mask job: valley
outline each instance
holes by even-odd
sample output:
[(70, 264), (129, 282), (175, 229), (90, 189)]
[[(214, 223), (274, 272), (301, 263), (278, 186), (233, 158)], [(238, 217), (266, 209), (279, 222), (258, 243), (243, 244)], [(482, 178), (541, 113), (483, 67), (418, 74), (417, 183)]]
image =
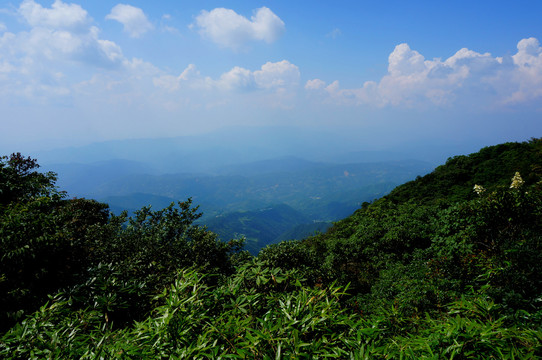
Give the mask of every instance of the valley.
[[(197, 143), (192, 139), (193, 149), (188, 152), (183, 141), (178, 147), (172, 139), (162, 139), (162, 148), (154, 146), (158, 141), (147, 140), (153, 147), (149, 152), (161, 150), (156, 156), (160, 159), (168, 158), (185, 159), (190, 157), (207, 166), (195, 166), (192, 161), (174, 162), (169, 170), (143, 156), (135, 160), (136, 155), (147, 151), (144, 146), (128, 157), (129, 151), (138, 147), (126, 141), (119, 144), (94, 144), (85, 149), (52, 152), (44, 155), (50, 161), (43, 167), (58, 173), (58, 184), (70, 197), (91, 198), (107, 203), (115, 214), (119, 214), (125, 210), (130, 214), (144, 206), (159, 210), (174, 202), (190, 198), (197, 204), (203, 215), (199, 222), (206, 225), (224, 240), (241, 237), (246, 238), (248, 250), (254, 254), (266, 246), (282, 240), (300, 239), (326, 229), (334, 222), (351, 214), (365, 202), (370, 202), (386, 194), (396, 186), (432, 170), (431, 162), (411, 159), (390, 160), (390, 152), (372, 153), (347, 152), (343, 155), (336, 153), (334, 160), (308, 160), (292, 154), (268, 158), (273, 153), (266, 147), (256, 148), (249, 143), (222, 153), (224, 163), (216, 163), (217, 154), (198, 150)], [(346, 152), (349, 147), (333, 139), (321, 149), (332, 155), (331, 146)], [(65, 155), (76, 152), (89, 162), (73, 162)], [(226, 145), (233, 140), (227, 138), (215, 139)], [(290, 147), (290, 151), (304, 152), (301, 148)], [(313, 149), (317, 145), (309, 143), (305, 148)], [(125, 155), (124, 159), (107, 157)], [(249, 156), (258, 160), (246, 161)], [(146, 143), (138, 139), (135, 144)], [(358, 157), (359, 162), (349, 162)], [(200, 142), (208, 141), (205, 136)]]

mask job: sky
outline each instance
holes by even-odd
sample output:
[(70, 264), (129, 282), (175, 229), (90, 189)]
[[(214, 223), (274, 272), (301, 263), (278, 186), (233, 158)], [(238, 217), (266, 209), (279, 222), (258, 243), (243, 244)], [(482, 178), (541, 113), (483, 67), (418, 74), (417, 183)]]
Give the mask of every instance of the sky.
[(128, 1), (0, 1), (0, 149), (2, 153), (78, 145), (114, 139), (171, 137), (203, 133), (233, 126), (289, 126), (343, 132), (358, 136), (369, 148), (414, 143), (469, 143), (489, 145), (507, 141), (521, 141), (542, 136), (542, 2), (537, 0), (377, 1), (281, 1)]

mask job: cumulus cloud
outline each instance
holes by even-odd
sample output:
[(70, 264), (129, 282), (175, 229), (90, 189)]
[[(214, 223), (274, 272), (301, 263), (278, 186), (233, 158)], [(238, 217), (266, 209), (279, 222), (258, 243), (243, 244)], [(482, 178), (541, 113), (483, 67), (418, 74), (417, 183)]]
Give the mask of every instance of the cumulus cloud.
[[(155, 67), (151, 64), (139, 59), (127, 59), (119, 45), (106, 38), (83, 7), (58, 0), (48, 6), (41, 5), (32, 0), (24, 0), (12, 15), (18, 17), (26, 29), (12, 33), (6, 28), (0, 35), (0, 101), (16, 101), (47, 104), (73, 104), (84, 96), (85, 102), (110, 103), (133, 103), (176, 104), (192, 104), (189, 106), (206, 106), (210, 104), (231, 104), (244, 101), (272, 106), (289, 106), (295, 97), (300, 79), (299, 67), (286, 60), (264, 63), (261, 67), (254, 69), (236, 66), (216, 77), (202, 76), (194, 64), (189, 65), (179, 74), (172, 74)], [(255, 12), (251, 20), (244, 19), (250, 24), (249, 35), (245, 34), (250, 40), (273, 41), (280, 33), (272, 23), (279, 21), (281, 29), (284, 24), (268, 8), (262, 8)], [(143, 13), (138, 11), (132, 12), (126, 11), (136, 9), (117, 5), (107, 17), (123, 22), (132, 35), (141, 34), (141, 29), (149, 28), (144, 26), (129, 27), (129, 22)]]
[(209, 78), (207, 82), (210, 84), (214, 84), (218, 88), (224, 90), (247, 90), (254, 89), (256, 86), (254, 78), (254, 74), (249, 70), (237, 66), (229, 71), (221, 75), (220, 79), (216, 81), (213, 81)]
[(390, 75), (394, 76), (398, 76), (407, 75), (424, 71), (425, 68), (424, 57), (416, 51), (411, 50), (407, 43), (402, 43), (404, 44), (397, 45), (394, 50), (389, 56), (388, 61), (388, 71)]
[(165, 75), (153, 78), (153, 82), (154, 86), (164, 89), (171, 92), (178, 90), (183, 82), (188, 82), (195, 79), (199, 78), (199, 72), (194, 64), (189, 64), (188, 66), (179, 76)]
[(241, 48), (247, 43), (251, 41), (264, 41), (268, 43), (274, 42), (282, 35), (285, 30), (284, 22), (267, 7), (263, 7), (256, 10), (250, 20), (230, 9), (221, 8), (217, 8), (210, 11), (202, 11), (196, 18), (195, 24), (199, 29), (200, 34), (221, 46), (236, 50)]
[(71, 30), (83, 28), (89, 24), (91, 20), (85, 10), (80, 5), (63, 3), (61, 0), (57, 0), (52, 4), (51, 8), (45, 8), (38, 4), (32, 0), (26, 0), (21, 3), (18, 12), (24, 18), (27, 23), (33, 27), (41, 27), (59, 29), (71, 29)]
[(61, 98), (69, 97), (77, 83), (86, 77), (101, 71), (120, 70), (123, 76), (129, 76), (134, 69), (131, 65), (132, 61), (126, 59), (120, 47), (114, 42), (103, 38), (86, 10), (79, 5), (67, 3), (57, 0), (49, 7), (45, 7), (32, 0), (24, 0), (14, 13), (28, 29), (14, 33), (7, 30), (0, 32), (0, 94), (21, 99), (33, 99), (39, 102), (50, 100), (54, 102)]
[(262, 88), (283, 88), (297, 85), (299, 81), (300, 75), (299, 69), (296, 65), (292, 64), (286, 60), (281, 60), (283, 61), (272, 63), (273, 62), (268, 62), (261, 67), (261, 69), (254, 72), (255, 83)]
[(512, 56), (513, 62), (517, 69), (517, 71), (514, 75), (513, 81), (518, 84), (516, 91), (507, 98), (505, 102), (512, 103), (518, 103), (542, 97), (542, 49), (537, 38), (531, 38), (520, 40), (517, 46), (518, 52)]
[(268, 62), (262, 65), (260, 69), (254, 71), (241, 67), (237, 66), (222, 74), (216, 79), (209, 77), (202, 77), (194, 64), (190, 64), (179, 76), (166, 75), (158, 76), (153, 79), (153, 84), (157, 87), (170, 91), (175, 91), (184, 87), (188, 88), (204, 90), (214, 90), (236, 92), (263, 91), (278, 92), (282, 92), (291, 90), (297, 87), (300, 77), (299, 68), (295, 65), (286, 60), (276, 62)]
[(262, 66), (259, 70), (253, 71), (239, 67), (234, 68), (228, 72), (224, 73), (217, 81), (208, 80), (208, 82), (214, 84), (217, 88), (225, 90), (244, 90), (257, 89), (278, 90), (283, 91), (295, 87), (299, 82), (300, 75), (299, 68), (286, 60), (274, 63), (268, 62)]
[(342, 89), (337, 81), (327, 84), (319, 79), (309, 80), (305, 85), (306, 90), (324, 97), (329, 101), (341, 104), (368, 104), (378, 106), (402, 106), (406, 107), (449, 106), (459, 103), (475, 106), (487, 107), (506, 104), (515, 104), (542, 98), (542, 49), (536, 38), (522, 39), (518, 44), (518, 51), (515, 55), (506, 57), (495, 57), (488, 53), (481, 53), (464, 48), (445, 60), (437, 58), (429, 60), (405, 43), (397, 45), (388, 58), (388, 73), (377, 82), (367, 81), (360, 88)]
[(112, 8), (111, 12), (106, 16), (106, 19), (114, 20), (120, 22), (124, 27), (124, 31), (128, 33), (132, 37), (136, 38), (140, 36), (153, 28), (152, 24), (150, 23), (142, 9), (129, 5), (123, 4), (119, 4)]
[(86, 11), (80, 5), (64, 3), (60, 0), (56, 0), (49, 8), (45, 8), (31, 0), (24, 0), (18, 8), (18, 13), (24, 20), (31, 30), (20, 32), (16, 34), (5, 32), (0, 43), (0, 53), (4, 54), (12, 64), (26, 65), (31, 64), (41, 64), (45, 67), (65, 67), (65, 62), (75, 62), (84, 63), (101, 67), (107, 67), (119, 65), (124, 59), (120, 47), (112, 41), (100, 39), (98, 28), (92, 25), (92, 20)]
[(305, 85), (305, 89), (308, 90), (318, 90), (324, 88), (326, 84), (323, 80), (317, 79), (311, 79), (313, 80), (308, 80)]

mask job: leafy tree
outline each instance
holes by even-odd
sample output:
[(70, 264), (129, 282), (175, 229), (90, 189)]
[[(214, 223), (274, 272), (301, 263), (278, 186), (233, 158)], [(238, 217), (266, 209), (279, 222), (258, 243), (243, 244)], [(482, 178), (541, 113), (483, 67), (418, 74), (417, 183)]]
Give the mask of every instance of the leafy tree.
[(28, 200), (42, 196), (62, 195), (55, 191), (56, 176), (53, 172), (41, 173), (37, 171), (39, 167), (36, 159), (26, 158), (19, 153), (14, 153), (9, 156), (4, 156), (0, 157), (0, 207), (5, 206), (12, 202)]
[(32, 311), (42, 304), (48, 293), (57, 291), (61, 287), (72, 284), (81, 276), (88, 264), (87, 257), (89, 249), (84, 242), (84, 237), (90, 226), (97, 224), (105, 224), (109, 216), (107, 205), (91, 200), (80, 199), (64, 200), (65, 194), (57, 190), (55, 186), (56, 175), (52, 173), (41, 173), (36, 170), (40, 167), (36, 161), (18, 153), (0, 159), (0, 275), (0, 330), (4, 330), (15, 320), (19, 319), (28, 311)]
[[(0, 193), (2, 201), (0, 205), (0, 239), (1, 243), (0, 282), (1, 330), (5, 330), (17, 320), (43, 303), (48, 295), (64, 287), (75, 305), (83, 308), (97, 301), (106, 304), (110, 315), (119, 325), (142, 317), (150, 308), (153, 296), (160, 292), (173, 278), (180, 268), (193, 266), (206, 271), (225, 275), (234, 272), (230, 256), (243, 246), (242, 240), (233, 240), (227, 243), (219, 241), (215, 234), (194, 223), (201, 215), (190, 199), (157, 211), (144, 207), (129, 218), (125, 213), (119, 216), (110, 215), (106, 204), (84, 199), (65, 199), (65, 194), (55, 188), (55, 173), (39, 173), (37, 161), (17, 153), (3, 158), (0, 164)], [(115, 301), (107, 301), (102, 298), (113, 297)]]

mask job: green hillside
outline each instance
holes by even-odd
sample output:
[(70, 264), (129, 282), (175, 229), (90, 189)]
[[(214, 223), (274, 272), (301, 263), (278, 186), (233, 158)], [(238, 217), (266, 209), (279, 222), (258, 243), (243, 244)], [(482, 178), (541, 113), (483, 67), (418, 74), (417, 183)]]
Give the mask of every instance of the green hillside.
[(205, 218), (199, 222), (208, 226), (208, 229), (217, 234), (220, 239), (226, 240), (241, 237), (245, 239), (245, 249), (254, 255), (257, 255), (261, 249), (268, 245), (284, 241), (296, 239), (302, 239), (320, 232), (327, 230), (332, 222), (315, 222), (300, 212), (284, 204), (274, 206), (268, 207), (253, 211), (230, 212), (223, 215), (219, 215), (212, 218)]
[(520, 172), (526, 184), (530, 185), (540, 180), (542, 173), (542, 143), (537, 138), (523, 143), (507, 143), (483, 148), (479, 152), (466, 156), (458, 156), (450, 158), (444, 165), (437, 167), (434, 171), (427, 175), (406, 183), (394, 189), (386, 198), (395, 203), (410, 201), (427, 204), (436, 204), (440, 202), (451, 203), (462, 200), (474, 199), (477, 195), (472, 191), (474, 184), (480, 184), (490, 191), (498, 187), (507, 185), (511, 176), (516, 172)]
[(262, 247), (275, 242), (284, 233), (290, 230), (300, 224), (308, 224), (311, 220), (299, 212), (286, 205), (282, 204), (253, 211), (237, 212), (231, 212), (206, 221), (206, 226), (224, 240), (241, 237), (246, 238), (245, 249), (253, 254), (257, 254)]
[[(370, 201), (387, 193), (397, 185), (429, 171), (430, 167), (427, 163), (412, 161), (395, 162), (389, 161), (380, 163), (334, 164), (304, 163), (293, 169), (269, 165), (269, 172), (257, 172), (264, 166), (258, 163), (236, 167), (232, 171), (245, 170), (245, 173), (227, 173), (223, 175), (197, 174), (170, 174), (164, 175), (130, 174), (111, 181), (95, 183), (95, 187), (83, 189), (72, 188), (86, 194), (90, 193), (112, 205), (125, 208), (134, 204), (149, 205), (148, 200), (155, 196), (175, 199), (191, 197), (205, 210), (207, 216), (214, 216), (229, 211), (243, 211), (252, 210), (281, 203), (289, 206), (314, 219), (323, 220), (337, 220), (356, 208), (364, 201)], [(327, 208), (328, 204), (334, 202), (340, 204), (339, 209)]]
[(4, 335), (0, 339), (0, 357), (8, 359), (45, 358), (147, 358), (240, 358), (452, 359), (534, 359), (542, 357), (542, 219), (541, 139), (527, 142), (502, 144), (470, 155), (453, 158), (432, 173), (404, 185), (333, 225), (327, 232), (300, 240), (269, 245), (256, 258), (241, 250), (238, 240), (219, 241), (215, 234), (195, 223), (201, 215), (189, 200), (156, 212), (144, 207), (132, 217), (108, 215), (106, 205), (83, 199), (66, 200), (54, 186), (55, 175), (36, 173), (37, 162), (15, 154), (0, 161), (0, 235), (2, 253), (0, 265), (0, 305)]
[[(407, 266), (420, 256), (428, 261), (445, 250), (453, 255), (445, 261), (452, 267), (460, 256), (459, 249), (455, 252), (450, 249), (443, 250), (436, 247), (460, 237), (464, 238), (482, 236), (479, 231), (483, 232), (484, 241), (496, 241), (501, 237), (512, 236), (506, 232), (510, 231), (512, 217), (506, 217), (513, 209), (500, 208), (509, 205), (501, 202), (513, 200), (507, 192), (512, 178), (516, 172), (521, 173), (525, 188), (532, 187), (536, 193), (541, 180), (542, 158), (542, 141), (535, 139), (522, 143), (508, 143), (486, 148), (477, 153), (452, 158), (429, 174), (395, 188), (390, 194), (370, 204), (366, 203), (351, 216), (334, 224), (326, 233), (306, 239), (297, 245), (301, 252), (317, 253), (322, 265), (315, 270), (321, 278), (338, 279), (344, 284), (349, 283), (361, 292), (369, 292), (386, 272), (397, 264)], [(521, 226), (533, 227), (532, 231), (536, 231), (539, 221), (535, 214), (528, 214), (530, 220), (521, 219)], [(461, 244), (471, 252), (469, 256), (481, 256), (472, 250), (473, 244)], [(482, 205), (490, 207), (484, 213), (476, 214), (476, 209)], [(262, 255), (267, 256), (267, 252), (280, 251), (280, 246), (264, 250)], [(481, 185), (485, 190), (479, 195), (474, 190), (474, 185)], [(486, 248), (483, 257), (489, 256)], [(491, 226), (491, 229), (477, 229)]]
[[(247, 238), (246, 249), (255, 255), (264, 247), (285, 238), (291, 238), (286, 232), (292, 232), (297, 239), (313, 234), (310, 224), (337, 221), (351, 214), (365, 201), (371, 201), (388, 193), (397, 185), (429, 170), (428, 163), (416, 161), (393, 161), (369, 163), (332, 164), (312, 162), (290, 157), (286, 157), (237, 165), (225, 166), (218, 172), (222, 175), (200, 174), (183, 174), (153, 175), (132, 173), (113, 180), (111, 176), (103, 176), (106, 182), (92, 181), (93, 186), (88, 186), (88, 181), (77, 176), (78, 171), (86, 168), (78, 166), (71, 172), (70, 181), (65, 180), (72, 192), (77, 189), (83, 193), (99, 195), (99, 200), (109, 204), (111, 211), (117, 214), (126, 209), (130, 213), (143, 206), (152, 205), (152, 209), (162, 209), (177, 199), (192, 198), (201, 208), (203, 215), (198, 223), (206, 225), (223, 239), (243, 236)], [(81, 176), (86, 178), (88, 173), (93, 173), (93, 181), (97, 176), (99, 166), (109, 165), (100, 163), (81, 172)], [(130, 163), (119, 166), (120, 170), (135, 171), (136, 165)], [(261, 209), (274, 208), (275, 212), (262, 213)], [(298, 214), (289, 214), (290, 209)], [(315, 230), (323, 228), (311, 226)]]

